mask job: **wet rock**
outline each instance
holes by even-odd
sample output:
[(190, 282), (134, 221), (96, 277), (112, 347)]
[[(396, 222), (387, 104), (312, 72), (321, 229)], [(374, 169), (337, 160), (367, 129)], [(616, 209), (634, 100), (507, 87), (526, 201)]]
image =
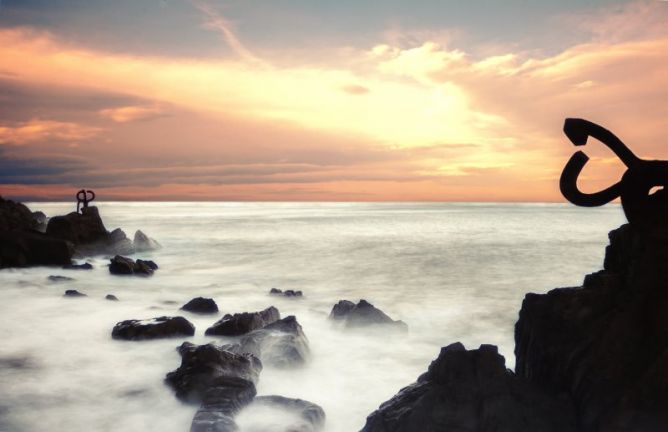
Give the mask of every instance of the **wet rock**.
[(0, 228), (0, 268), (11, 267), (42, 266), (61, 266), (69, 264), (73, 255), (73, 248), (71, 244), (65, 241), (53, 238), (36, 231), (2, 231)]
[(46, 214), (41, 211), (34, 211), (36, 212), (32, 212), (32, 216), (36, 224), (34, 229), (45, 234), (48, 220)]
[(219, 309), (218, 308), (214, 300), (210, 298), (196, 297), (198, 298), (194, 298), (181, 307), (181, 309), (187, 311), (195, 313), (206, 314), (217, 313)]
[(252, 405), (268, 407), (276, 409), (283, 413), (288, 413), (300, 419), (298, 423), (288, 426), (284, 432), (290, 432), (294, 431), (303, 432), (318, 432), (324, 427), (326, 416), (324, 410), (318, 405), (308, 401), (275, 395), (268, 396), (259, 396), (254, 399)]
[(46, 278), (51, 282), (56, 282), (54, 283), (65, 282), (74, 281), (74, 279), (69, 277), (58, 275), (50, 275)]
[(110, 274), (123, 275), (151, 276), (158, 267), (153, 261), (138, 259), (136, 262), (129, 258), (117, 255), (110, 260), (109, 268)]
[(283, 319), (278, 320), (258, 330), (253, 331), (240, 339), (239, 343), (225, 345), (223, 348), (235, 353), (249, 353), (261, 359), (264, 364), (280, 368), (291, 368), (301, 366), (307, 362), (310, 356), (310, 350), (308, 340), (295, 316), (289, 316)]
[(333, 308), (330, 314), (330, 319), (343, 322), (346, 328), (359, 328), (375, 326), (383, 326), (386, 328), (390, 328), (401, 331), (408, 331), (408, 326), (402, 321), (392, 319), (379, 309), (376, 308), (365, 300), (360, 300), (356, 305), (351, 302), (346, 300), (341, 300)]
[(24, 204), (10, 200), (3, 199), (0, 195), (0, 231), (29, 231), (37, 228), (38, 224), (31, 212)]
[(162, 247), (157, 241), (149, 237), (140, 230), (137, 230), (134, 235), (133, 244), (134, 248), (136, 252), (141, 252), (154, 250), (159, 249)]
[(560, 288), (544, 294), (526, 294), (515, 330), (516, 373), (540, 387), (571, 393), (577, 409), (580, 431), (655, 431), (668, 430), (668, 304), (668, 244), (665, 239), (654, 237), (629, 225), (625, 225), (609, 233), (610, 244), (606, 250), (604, 270), (586, 276), (582, 287)]
[(133, 340), (139, 340), (188, 336), (193, 336), (195, 332), (195, 326), (182, 316), (172, 317), (164, 316), (145, 320), (128, 320), (117, 323), (112, 330), (112, 338), (116, 339)]
[(184, 401), (197, 403), (202, 402), (213, 402), (212, 398), (217, 393), (212, 388), (231, 386), (235, 388), (245, 388), (245, 382), (256, 384), (263, 366), (259, 359), (249, 354), (238, 354), (227, 351), (213, 344), (195, 345), (185, 341), (177, 350), (181, 356), (182, 360), (179, 368), (167, 374), (166, 381), (175, 391), (178, 398)]
[(302, 291), (298, 290), (289, 290), (283, 291), (279, 289), (275, 288), (272, 288), (269, 293), (269, 294), (274, 295), (281, 295), (287, 297), (302, 297), (303, 295)]
[(82, 264), (69, 264), (62, 267), (63, 269), (72, 270), (92, 270), (93, 268), (92, 264), (88, 263), (84, 263)]
[(107, 294), (105, 297), (106, 300), (114, 301), (118, 301), (119, 300), (115, 295), (111, 294)]
[(64, 294), (65, 297), (83, 297), (87, 296), (87, 295), (76, 290), (66, 290)]
[(205, 335), (236, 336), (242, 335), (263, 327), (281, 318), (278, 310), (273, 306), (258, 312), (250, 312), (238, 313), (233, 315), (227, 314), (220, 320), (215, 323), (205, 331)]
[(437, 359), (432, 362), (427, 372), (418, 378), (417, 382), (403, 389), (368, 417), (362, 432), (407, 432), (422, 431), (427, 432), (448, 431), (471, 432), (515, 432), (522, 431), (563, 432), (576, 431), (576, 420), (574, 407), (567, 395), (555, 396), (518, 377), (505, 367), (505, 359), (499, 355), (496, 346), (482, 344), (479, 349), (467, 351), (462, 344), (456, 343), (443, 348)]

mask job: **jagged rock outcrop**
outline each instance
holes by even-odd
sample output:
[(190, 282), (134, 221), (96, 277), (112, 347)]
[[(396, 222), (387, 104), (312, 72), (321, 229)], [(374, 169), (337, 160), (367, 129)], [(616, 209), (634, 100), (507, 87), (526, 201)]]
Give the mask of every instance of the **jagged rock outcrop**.
[(149, 237), (139, 229), (134, 233), (133, 246), (136, 252), (140, 252), (156, 250), (162, 247), (156, 240)]
[(187, 336), (193, 336), (195, 332), (195, 326), (182, 316), (170, 317), (164, 316), (155, 318), (143, 320), (127, 320), (117, 323), (112, 330), (112, 338), (116, 339), (133, 340), (141, 340)]
[(117, 255), (110, 260), (109, 269), (110, 274), (121, 275), (150, 276), (158, 269), (158, 265), (154, 262), (149, 260), (143, 260), (139, 259), (135, 261), (129, 258)]
[(631, 431), (650, 432), (668, 430), (668, 265), (668, 241), (644, 233), (629, 224), (609, 233), (610, 243), (607, 249), (603, 270), (585, 277), (582, 287), (555, 289), (543, 295), (529, 294), (525, 297), (515, 330), (517, 367), (518, 375), (546, 388), (570, 393), (577, 408), (580, 431)]
[(271, 323), (280, 319), (280, 312), (272, 306), (261, 311), (255, 312), (250, 312), (238, 313), (233, 315), (227, 314), (221, 319), (215, 323), (205, 331), (205, 335), (210, 336), (214, 335), (223, 336), (239, 336), (261, 328)]
[(368, 417), (362, 432), (520, 432), (524, 431), (559, 432), (575, 431), (575, 411), (568, 397), (555, 396), (518, 377), (505, 367), (505, 360), (493, 345), (481, 345), (479, 349), (467, 351), (461, 343), (455, 343), (441, 349), (438, 358), (431, 363), (427, 372), (420, 376), (417, 382), (403, 389)]
[(356, 304), (347, 300), (342, 300), (333, 306), (332, 310), (329, 316), (332, 321), (343, 322), (344, 328), (355, 328), (374, 327), (381, 326), (401, 331), (408, 331), (408, 326), (402, 321), (393, 319), (367, 301), (363, 299)]
[(187, 342), (178, 347), (182, 360), (181, 366), (173, 372), (168, 373), (165, 380), (175, 391), (178, 398), (187, 402), (201, 403), (200, 407), (193, 419), (190, 432), (224, 432), (238, 430), (233, 418), (238, 411), (251, 402), (256, 394), (256, 386), (262, 367), (260, 360), (249, 354), (236, 354), (210, 344), (198, 346)]
[(179, 309), (194, 313), (205, 314), (210, 314), (217, 313), (219, 309), (218, 309), (217, 305), (213, 299), (201, 297), (196, 297), (185, 304)]
[(54, 238), (41, 232), (37, 231), (38, 224), (30, 210), (23, 204), (10, 200), (6, 200), (0, 197), (0, 268), (13, 267), (36, 266), (40, 265), (49, 266), (63, 266), (71, 263), (71, 259), (74, 251), (71, 244), (60, 239)]
[(289, 316), (265, 326), (242, 337), (239, 343), (225, 345), (223, 348), (235, 353), (250, 353), (257, 357), (265, 364), (280, 368), (289, 368), (302, 366), (307, 362), (310, 356), (310, 350), (308, 340), (295, 316)]

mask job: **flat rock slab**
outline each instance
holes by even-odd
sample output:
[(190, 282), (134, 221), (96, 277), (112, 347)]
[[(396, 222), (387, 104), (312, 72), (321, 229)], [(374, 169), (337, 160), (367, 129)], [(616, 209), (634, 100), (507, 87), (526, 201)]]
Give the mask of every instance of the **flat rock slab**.
[(112, 330), (112, 338), (116, 339), (131, 340), (141, 340), (187, 336), (193, 336), (195, 332), (195, 326), (183, 317), (178, 316), (174, 317), (161, 316), (161, 317), (143, 320), (128, 320), (117, 323)]

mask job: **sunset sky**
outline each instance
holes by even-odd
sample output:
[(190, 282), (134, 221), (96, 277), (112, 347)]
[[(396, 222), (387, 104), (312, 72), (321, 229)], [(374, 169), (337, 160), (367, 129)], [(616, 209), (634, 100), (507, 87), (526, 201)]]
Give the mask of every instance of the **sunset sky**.
[[(611, 129), (641, 157), (668, 160), (668, 2), (655, 0), (629, 2), (594, 0), (587, 1), (299, 0), (1, 0), (0, 11), (0, 195), (23, 200), (70, 200), (81, 187), (95, 190), (100, 200), (409, 201), (563, 201), (558, 190), (559, 171), (575, 149), (561, 132), (564, 117), (583, 117)], [(618, 180), (623, 168), (614, 156), (595, 141), (583, 149), (593, 158), (583, 173), (582, 189), (594, 192)]]

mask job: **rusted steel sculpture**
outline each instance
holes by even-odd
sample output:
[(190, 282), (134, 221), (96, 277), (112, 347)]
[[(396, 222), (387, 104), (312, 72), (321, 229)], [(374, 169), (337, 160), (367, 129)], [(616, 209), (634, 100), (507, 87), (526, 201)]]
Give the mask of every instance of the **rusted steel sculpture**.
[[(573, 154), (565, 166), (560, 179), (560, 189), (565, 198), (575, 205), (588, 207), (601, 206), (620, 196), (625, 216), (629, 222), (640, 227), (649, 228), (668, 225), (668, 191), (664, 190), (668, 183), (668, 161), (640, 159), (613, 133), (594, 123), (583, 119), (567, 118), (564, 125), (564, 133), (575, 146), (584, 146), (589, 136), (596, 138), (613, 151), (628, 168), (620, 181), (605, 189), (595, 193), (582, 193), (577, 186), (577, 180), (579, 175), (589, 158), (584, 152), (580, 151)], [(662, 188), (652, 193), (654, 188)]]
[(95, 199), (95, 193), (91, 190), (87, 190), (81, 189), (83, 190), (78, 191), (76, 195), (77, 201), (77, 213), (81, 212), (80, 211), (80, 205), (82, 213), (83, 209), (88, 207), (88, 203)]

